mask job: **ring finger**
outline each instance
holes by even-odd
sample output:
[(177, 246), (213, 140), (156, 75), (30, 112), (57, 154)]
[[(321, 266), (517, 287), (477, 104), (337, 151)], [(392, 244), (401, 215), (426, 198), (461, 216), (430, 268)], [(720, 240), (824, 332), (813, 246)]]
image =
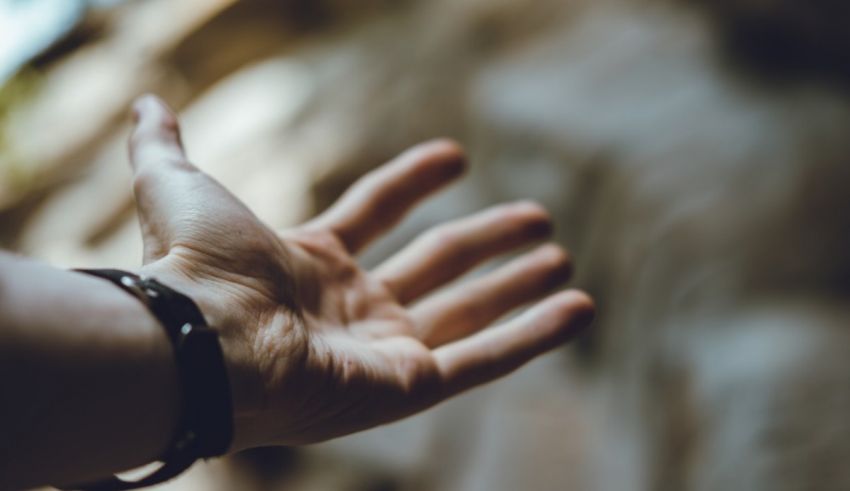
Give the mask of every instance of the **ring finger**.
[(464, 337), (482, 329), (517, 307), (542, 297), (549, 293), (568, 279), (571, 273), (571, 262), (567, 252), (555, 244), (545, 244), (484, 276), (440, 292), (413, 307), (411, 313), (417, 325), (417, 336), (427, 345), (433, 348)]

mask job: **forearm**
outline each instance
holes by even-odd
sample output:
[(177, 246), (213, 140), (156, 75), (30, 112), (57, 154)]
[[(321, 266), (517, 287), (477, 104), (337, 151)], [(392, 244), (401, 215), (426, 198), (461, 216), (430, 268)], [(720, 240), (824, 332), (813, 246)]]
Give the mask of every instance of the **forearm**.
[(155, 319), (138, 300), (104, 280), (60, 269), (0, 252), (0, 392), (3, 402), (0, 406), (0, 489), (50, 483), (60, 484), (90, 481), (115, 471), (134, 467), (153, 460), (165, 449), (174, 430), (179, 410), (179, 396), (172, 349), (166, 335)]

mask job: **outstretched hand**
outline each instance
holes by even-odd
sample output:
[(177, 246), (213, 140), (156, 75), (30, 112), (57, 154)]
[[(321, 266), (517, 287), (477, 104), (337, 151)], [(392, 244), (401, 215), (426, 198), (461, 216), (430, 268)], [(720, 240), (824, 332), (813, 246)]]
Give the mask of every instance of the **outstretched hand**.
[[(353, 255), (394, 225), (419, 201), (462, 174), (465, 164), (461, 150), (451, 141), (435, 141), (415, 147), (359, 180), (336, 204), (318, 217), (298, 227), (278, 232), (271, 230), (225, 188), (186, 160), (175, 116), (159, 99), (148, 95), (135, 103), (136, 126), (131, 141), (134, 187), (144, 240), (144, 265), (141, 271), (194, 298), (211, 325), (219, 330), (234, 396), (236, 450), (261, 445), (311, 443), (373, 427), (423, 410), (466, 389), (503, 376), (538, 355), (564, 343), (591, 320), (594, 306), (586, 294), (576, 291), (551, 292), (570, 275), (568, 254), (555, 244), (544, 244), (487, 274), (460, 285), (433, 292), (486, 259), (547, 238), (551, 227), (546, 211), (537, 205), (525, 202), (498, 206), (428, 231), (371, 272), (360, 269)], [(516, 307), (546, 297), (523, 314), (491, 329), (484, 329)]]

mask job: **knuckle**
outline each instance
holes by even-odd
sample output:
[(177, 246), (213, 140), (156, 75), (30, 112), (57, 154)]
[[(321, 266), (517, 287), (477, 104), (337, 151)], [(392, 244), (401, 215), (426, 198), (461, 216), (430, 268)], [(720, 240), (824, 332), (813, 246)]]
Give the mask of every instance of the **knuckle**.
[(185, 158), (181, 156), (170, 156), (162, 159), (161, 164), (160, 162), (161, 167), (171, 170), (176, 170), (186, 172), (194, 172), (198, 171), (197, 167), (195, 166)]
[(185, 159), (176, 157), (162, 157), (155, 164), (137, 165), (135, 167), (132, 183), (134, 193), (143, 193), (147, 189), (161, 184), (165, 174), (183, 173), (187, 174), (199, 172), (195, 166)]
[(137, 196), (141, 195), (148, 189), (156, 185), (157, 178), (156, 173), (146, 166), (136, 168), (132, 181), (133, 192)]

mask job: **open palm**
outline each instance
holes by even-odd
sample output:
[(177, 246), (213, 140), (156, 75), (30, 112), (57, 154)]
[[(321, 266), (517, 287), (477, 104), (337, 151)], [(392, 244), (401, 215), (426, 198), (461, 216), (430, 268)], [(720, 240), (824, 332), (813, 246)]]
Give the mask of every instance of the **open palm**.
[(236, 449), (260, 445), (316, 442), (382, 424), (425, 409), (461, 391), (502, 376), (540, 354), (564, 342), (593, 317), (592, 301), (580, 291), (553, 293), (522, 315), (491, 329), (483, 329), (517, 307), (547, 295), (570, 276), (568, 255), (555, 244), (545, 244), (485, 275), (462, 284), (437, 290), (488, 258), (546, 238), (550, 231), (549, 217), (539, 205), (523, 202), (499, 206), (431, 229), (371, 272), (360, 269), (353, 255), (397, 223), (417, 202), (462, 174), (465, 163), (460, 149), (453, 142), (437, 141), (418, 146), (358, 181), (332, 208), (308, 223), (277, 233), (265, 226), (233, 195), (186, 160), (174, 115), (156, 98), (148, 95), (136, 103), (137, 125), (131, 140), (135, 192), (145, 244), (144, 274), (155, 277), (195, 299), (211, 325), (219, 330), (234, 394)]

